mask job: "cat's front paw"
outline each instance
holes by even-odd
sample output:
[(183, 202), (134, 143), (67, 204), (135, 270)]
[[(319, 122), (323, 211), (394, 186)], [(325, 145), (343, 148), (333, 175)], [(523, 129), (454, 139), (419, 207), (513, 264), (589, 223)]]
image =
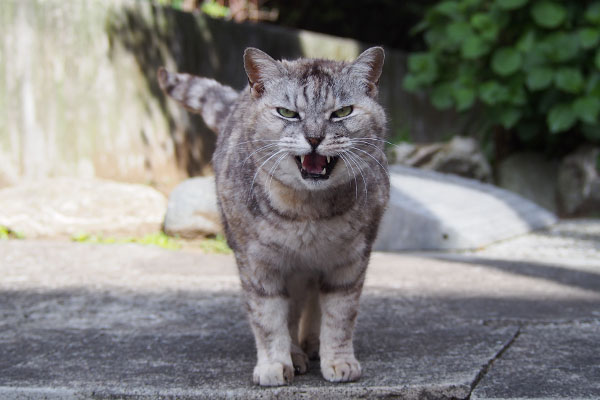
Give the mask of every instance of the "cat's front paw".
[(263, 386), (278, 386), (290, 384), (292, 383), (294, 375), (294, 370), (292, 365), (287, 365), (280, 362), (273, 362), (271, 363), (267, 363), (257, 364), (254, 369), (253, 378), (254, 383)]
[(361, 375), (361, 370), (360, 363), (353, 357), (347, 357), (332, 359), (327, 359), (321, 358), (321, 371), (323, 378), (331, 382), (349, 382), (358, 380)]

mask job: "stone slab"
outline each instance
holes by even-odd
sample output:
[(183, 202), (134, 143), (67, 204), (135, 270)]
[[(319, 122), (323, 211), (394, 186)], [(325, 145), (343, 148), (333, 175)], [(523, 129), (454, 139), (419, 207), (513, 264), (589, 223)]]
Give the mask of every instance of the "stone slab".
[[(40, 399), (45, 398), (345, 398), (467, 398), (476, 385), (494, 371), (502, 355), (508, 353), (524, 335), (515, 338), (521, 325), (559, 322), (569, 324), (574, 332), (600, 308), (600, 289), (581, 283), (595, 276), (593, 270), (582, 276), (577, 270), (556, 276), (541, 267), (539, 275), (520, 274), (518, 262), (511, 270), (485, 264), (484, 260), (439, 260), (430, 254), (412, 255), (374, 253), (369, 271), (355, 338), (355, 346), (365, 372), (359, 383), (332, 385), (321, 379), (317, 365), (313, 364), (309, 374), (298, 377), (291, 387), (264, 389), (251, 385), (251, 372), (255, 359), (253, 339), (244, 315), (233, 256), (209, 255), (191, 251), (171, 251), (137, 245), (98, 245), (63, 242), (0, 240), (0, 398)], [(539, 367), (553, 369), (552, 364)]]
[(0, 225), (5, 226), (16, 232), (24, 234), (28, 238), (51, 237), (69, 237), (82, 234), (127, 235), (143, 235), (160, 231), (167, 202), (165, 196), (150, 186), (120, 183), (97, 179), (53, 178), (25, 183), (0, 190)]
[(516, 194), (485, 183), (452, 175), (402, 166), (396, 165), (390, 167), (391, 189), (390, 202), (382, 221), (374, 249), (384, 251), (477, 249), (495, 242), (547, 227), (557, 222), (557, 218), (550, 212)]
[(539, 398), (584, 399), (600, 399), (600, 320), (584, 323), (559, 325), (553, 324), (523, 327), (518, 338), (500, 359), (495, 362), (490, 370), (474, 391), (472, 399), (516, 399)]

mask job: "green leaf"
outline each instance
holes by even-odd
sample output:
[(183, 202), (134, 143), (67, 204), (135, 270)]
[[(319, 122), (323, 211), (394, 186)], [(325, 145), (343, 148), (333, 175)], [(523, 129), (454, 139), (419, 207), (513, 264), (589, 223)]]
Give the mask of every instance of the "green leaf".
[(434, 88), (431, 94), (431, 101), (434, 106), (438, 109), (443, 110), (451, 108), (454, 104), (452, 94), (452, 86), (448, 83), (444, 83), (439, 85)]
[(492, 41), (496, 39), (498, 35), (500, 27), (495, 20), (490, 14), (484, 13), (476, 13), (471, 17), (470, 22), (471, 24), (485, 40)]
[(508, 87), (509, 97), (509, 101), (511, 105), (518, 106), (525, 106), (528, 101), (526, 92), (524, 86), (523, 78), (517, 75), (512, 81)]
[(522, 117), (522, 111), (517, 108), (505, 108), (503, 107), (499, 113), (498, 118), (500, 123), (505, 129), (509, 129), (513, 128)]
[(520, 37), (516, 44), (516, 49), (524, 53), (530, 52), (533, 48), (535, 43), (536, 38), (535, 31), (533, 30), (528, 30), (527, 32)]
[(594, 24), (600, 25), (600, 1), (596, 1), (588, 6), (587, 10), (586, 10), (584, 15), (586, 20), (591, 23)]
[(577, 35), (563, 32), (557, 32), (549, 35), (542, 41), (538, 43), (538, 45), (548, 59), (555, 62), (561, 62), (570, 61), (578, 55), (579, 51), (579, 39)]
[(558, 104), (552, 107), (549, 112), (547, 118), (547, 123), (551, 133), (556, 134), (567, 130), (574, 126), (577, 120), (577, 116), (573, 110), (570, 104), (561, 103), (563, 104)]
[(431, 50), (441, 49), (445, 49), (450, 43), (447, 38), (446, 32), (445, 25), (443, 26), (434, 26), (430, 29), (425, 32), (424, 37), (426, 43)]
[(495, 2), (498, 6), (500, 8), (506, 10), (512, 10), (520, 8), (525, 5), (528, 1), (529, 0), (496, 0)]
[(586, 78), (586, 88), (585, 90), (586, 94), (600, 98), (600, 73), (596, 72), (592, 72), (592, 73), (587, 75)]
[(597, 69), (600, 69), (600, 49), (598, 49), (595, 56), (594, 61), (595, 65)]
[(544, 89), (548, 87), (552, 83), (554, 76), (554, 72), (552, 69), (545, 67), (538, 67), (530, 70), (527, 76), (526, 84), (529, 89), (533, 91)]
[(582, 48), (587, 49), (596, 47), (600, 39), (600, 30), (592, 28), (583, 28), (578, 31), (579, 42)]
[(600, 111), (600, 99), (596, 97), (592, 96), (587, 96), (585, 97), (581, 97), (574, 101), (573, 105), (573, 109), (575, 113), (581, 121), (591, 124), (596, 124), (598, 121), (598, 115)]
[(449, 24), (446, 29), (447, 34), (449, 39), (453, 42), (458, 44), (463, 42), (467, 38), (474, 35), (474, 33), (469, 23), (461, 21), (457, 22), (453, 22)]
[(430, 22), (425, 19), (423, 19), (416, 25), (410, 29), (409, 34), (412, 35), (416, 35), (424, 31), (430, 27)]
[(421, 86), (415, 76), (411, 74), (408, 74), (404, 76), (403, 81), (403, 88), (410, 92), (414, 92), (418, 90)]
[(469, 109), (474, 103), (476, 97), (476, 93), (474, 89), (469, 87), (460, 86), (455, 88), (452, 93), (456, 104), (456, 109), (459, 111), (463, 111)]
[(462, 57), (468, 60), (476, 59), (484, 55), (489, 51), (490, 47), (485, 41), (480, 38), (476, 36), (471, 36), (465, 40), (462, 44), (461, 49), (461, 53)]
[(531, 14), (535, 22), (540, 26), (544, 28), (556, 28), (564, 21), (567, 15), (567, 10), (563, 5), (557, 2), (548, 0), (542, 0), (536, 2), (531, 9)]
[(533, 68), (547, 65), (549, 61), (546, 50), (542, 44), (538, 43), (534, 43), (533, 47), (530, 51), (523, 52), (524, 61), (523, 59), (523, 70), (526, 71)]
[(433, 7), (433, 10), (438, 13), (451, 18), (458, 15), (459, 14), (459, 10), (458, 3), (455, 1), (442, 1)]
[(554, 79), (556, 87), (566, 92), (571, 93), (578, 93), (582, 91), (584, 84), (584, 78), (580, 70), (575, 68), (565, 67), (557, 71)]
[(419, 84), (430, 84), (437, 78), (438, 74), (437, 64), (433, 53), (414, 53), (409, 56), (408, 63), (409, 71), (412, 73)]
[(476, 7), (481, 5), (484, 0), (462, 0), (461, 2), (461, 6), (463, 10), (465, 10), (472, 7)]
[(522, 58), (520, 53), (513, 48), (509, 47), (504, 47), (495, 51), (492, 57), (491, 65), (494, 72), (501, 76), (507, 76), (512, 74), (520, 68), (522, 64)]
[(499, 103), (504, 102), (509, 99), (509, 93), (508, 89), (504, 86), (495, 81), (487, 81), (480, 86), (479, 91), (479, 96), (484, 103), (490, 105), (495, 105)]

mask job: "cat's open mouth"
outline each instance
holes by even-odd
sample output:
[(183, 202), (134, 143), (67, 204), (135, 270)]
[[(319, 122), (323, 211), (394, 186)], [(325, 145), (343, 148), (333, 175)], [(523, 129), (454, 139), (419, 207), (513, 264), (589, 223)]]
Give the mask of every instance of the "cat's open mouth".
[(324, 156), (314, 152), (301, 156), (293, 156), (299, 169), (303, 179), (324, 180), (328, 179), (334, 167), (338, 160), (338, 157), (334, 156)]

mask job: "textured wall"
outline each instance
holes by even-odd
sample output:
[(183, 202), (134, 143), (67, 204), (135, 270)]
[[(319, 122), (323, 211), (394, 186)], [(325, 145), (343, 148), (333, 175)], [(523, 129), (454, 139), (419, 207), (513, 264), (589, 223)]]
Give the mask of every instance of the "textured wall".
[[(0, 186), (47, 176), (89, 176), (153, 184), (166, 191), (187, 175), (198, 175), (210, 172), (210, 159), (214, 146), (214, 138), (199, 118), (184, 111), (165, 99), (156, 84), (155, 71), (158, 66), (212, 77), (240, 89), (246, 84), (241, 58), (244, 47), (259, 47), (277, 58), (293, 58), (302, 56), (350, 59), (366, 47), (355, 41), (265, 25), (237, 24), (156, 7), (147, 1), (123, 0), (1, 0), (0, 5)], [(464, 131), (465, 122), (450, 113), (441, 114), (431, 110), (422, 99), (405, 93), (401, 88), (405, 56), (388, 50), (381, 86), (381, 98), (391, 117), (390, 133), (409, 132), (414, 141), (425, 141)]]

